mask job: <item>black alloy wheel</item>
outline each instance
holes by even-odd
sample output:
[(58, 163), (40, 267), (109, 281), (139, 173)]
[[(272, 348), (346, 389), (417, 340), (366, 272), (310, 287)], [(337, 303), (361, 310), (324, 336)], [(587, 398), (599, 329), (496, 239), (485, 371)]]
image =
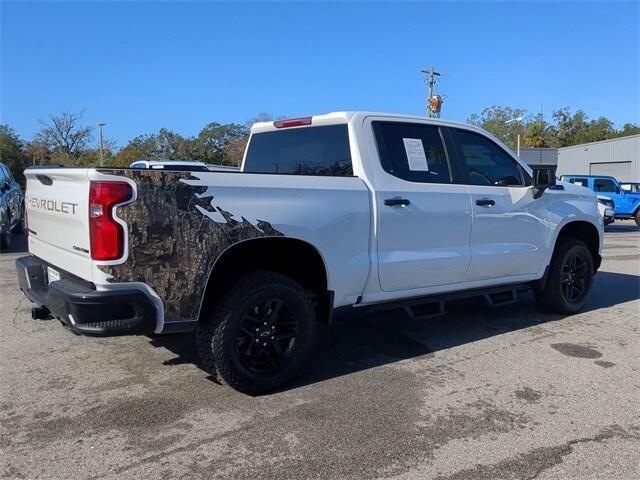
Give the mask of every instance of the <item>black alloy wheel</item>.
[(300, 326), (298, 321), (283, 300), (278, 298), (271, 298), (248, 308), (245, 312), (237, 330), (235, 341), (236, 353), (241, 364), (247, 369), (256, 373), (274, 373), (281, 369), (286, 362), (290, 361), (297, 346), (296, 341)]
[(573, 314), (578, 312), (585, 304), (593, 283), (593, 276), (595, 272), (593, 254), (583, 241), (573, 238), (560, 238), (550, 263), (545, 284), (542, 289), (534, 289), (535, 298), (541, 306), (547, 310), (562, 314)]
[(573, 304), (580, 301), (588, 293), (588, 289), (590, 277), (588, 270), (589, 266), (579, 251), (578, 253), (573, 253), (567, 257), (562, 267), (561, 280), (561, 287), (563, 296), (566, 301)]
[(305, 363), (311, 350), (316, 328), (314, 307), (307, 291), (295, 280), (283, 274), (267, 271), (254, 271), (246, 274), (231, 282), (225, 290), (221, 291), (214, 305), (199, 324), (196, 331), (197, 347), (202, 364), (219, 382), (228, 384), (239, 391), (254, 395), (267, 393), (275, 390), (290, 381)]

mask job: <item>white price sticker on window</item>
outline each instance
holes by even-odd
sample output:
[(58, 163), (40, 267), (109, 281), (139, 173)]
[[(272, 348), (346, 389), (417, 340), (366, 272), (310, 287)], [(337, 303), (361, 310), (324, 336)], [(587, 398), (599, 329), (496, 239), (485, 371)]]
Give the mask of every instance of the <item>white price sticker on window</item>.
[(423, 144), (421, 139), (403, 138), (405, 150), (407, 157), (409, 169), (413, 171), (429, 171), (427, 160)]

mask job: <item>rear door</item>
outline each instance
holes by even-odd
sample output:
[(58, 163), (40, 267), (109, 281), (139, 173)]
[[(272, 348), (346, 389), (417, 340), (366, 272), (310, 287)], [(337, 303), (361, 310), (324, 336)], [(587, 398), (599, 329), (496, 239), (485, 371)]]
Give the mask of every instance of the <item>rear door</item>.
[(470, 266), (464, 278), (465, 281), (480, 281), (532, 274), (539, 271), (544, 260), (549, 231), (543, 202), (533, 198), (530, 177), (514, 158), (495, 142), (481, 133), (463, 129), (451, 128), (450, 132), (454, 150), (466, 176), (470, 191), (473, 211), (470, 245), (471, 255)]
[(377, 147), (378, 161), (370, 162), (375, 165), (375, 190), (377, 214), (377, 248), (379, 280), (383, 291), (394, 291), (423, 288), (460, 282), (470, 263), (469, 237), (471, 232), (471, 206), (468, 186), (454, 183), (456, 174), (449, 160), (440, 127), (436, 125), (402, 121), (371, 120), (370, 125), (373, 130)]

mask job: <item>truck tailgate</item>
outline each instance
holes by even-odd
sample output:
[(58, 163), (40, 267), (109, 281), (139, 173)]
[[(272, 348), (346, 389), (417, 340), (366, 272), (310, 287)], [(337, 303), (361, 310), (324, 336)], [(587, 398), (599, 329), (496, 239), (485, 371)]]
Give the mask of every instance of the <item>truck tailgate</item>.
[(88, 220), (88, 204), (89, 188), (88, 169), (59, 168), (35, 169), (25, 171), (27, 185), (25, 201), (29, 234), (29, 252), (53, 265), (89, 281), (92, 281), (92, 262), (90, 254), (90, 244)]

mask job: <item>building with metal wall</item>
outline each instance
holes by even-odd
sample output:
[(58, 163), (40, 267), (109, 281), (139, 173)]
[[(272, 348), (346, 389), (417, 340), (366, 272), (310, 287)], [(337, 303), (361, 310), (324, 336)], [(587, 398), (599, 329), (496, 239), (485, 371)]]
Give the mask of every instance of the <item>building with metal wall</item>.
[[(520, 154), (520, 158), (532, 166), (542, 165), (545, 166), (556, 166), (558, 161), (558, 149), (552, 148), (530, 148), (521, 148)], [(514, 154), (516, 151), (514, 148)]]
[(640, 135), (629, 136), (556, 149), (552, 148), (521, 148), (520, 158), (532, 166), (557, 166), (556, 176), (571, 174), (586, 175), (602, 175), (613, 176), (622, 182), (640, 182)]
[(622, 182), (640, 182), (640, 134), (563, 148), (558, 149), (558, 162), (557, 175), (577, 174), (582, 175), (606, 175), (615, 177)]

